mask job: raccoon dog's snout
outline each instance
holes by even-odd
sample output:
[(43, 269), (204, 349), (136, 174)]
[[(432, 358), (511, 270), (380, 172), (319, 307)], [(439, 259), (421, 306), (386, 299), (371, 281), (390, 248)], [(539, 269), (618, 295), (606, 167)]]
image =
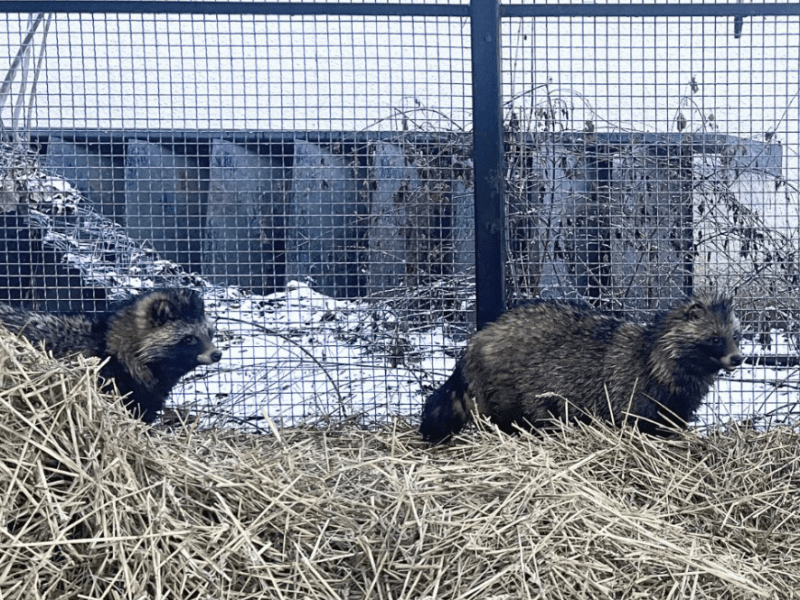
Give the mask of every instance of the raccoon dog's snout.
[(201, 354), (197, 357), (198, 363), (208, 365), (216, 363), (220, 361), (222, 357), (222, 352), (215, 348), (213, 346), (210, 350)]
[(744, 358), (741, 354), (736, 354), (728, 356), (722, 358), (721, 362), (726, 371), (731, 372), (734, 370), (744, 362)]

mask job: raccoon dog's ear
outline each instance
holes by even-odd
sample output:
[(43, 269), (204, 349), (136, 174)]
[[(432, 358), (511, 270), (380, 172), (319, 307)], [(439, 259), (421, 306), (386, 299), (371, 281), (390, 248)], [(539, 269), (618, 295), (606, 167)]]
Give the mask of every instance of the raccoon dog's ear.
[(684, 314), (684, 319), (688, 321), (700, 318), (704, 312), (709, 311), (714, 313), (727, 314), (732, 309), (733, 303), (733, 295), (718, 294), (710, 298), (704, 298), (692, 300), (685, 309)]
[(157, 325), (163, 325), (178, 318), (178, 307), (166, 298), (159, 298), (152, 301), (150, 309), (150, 313), (153, 320)]
[(705, 303), (699, 300), (694, 300), (687, 306), (684, 312), (684, 320), (688, 321), (693, 320), (700, 318), (702, 313), (707, 310)]

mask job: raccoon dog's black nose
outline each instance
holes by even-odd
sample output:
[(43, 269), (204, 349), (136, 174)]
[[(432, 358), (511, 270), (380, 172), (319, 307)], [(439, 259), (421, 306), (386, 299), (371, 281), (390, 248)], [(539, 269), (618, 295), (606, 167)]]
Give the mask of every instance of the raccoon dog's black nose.
[(215, 350), (211, 355), (211, 359), (213, 363), (221, 361), (222, 356), (222, 352), (218, 350)]
[(744, 361), (744, 357), (741, 355), (736, 354), (738, 355), (731, 356), (729, 360), (729, 361), (731, 368), (740, 366)]

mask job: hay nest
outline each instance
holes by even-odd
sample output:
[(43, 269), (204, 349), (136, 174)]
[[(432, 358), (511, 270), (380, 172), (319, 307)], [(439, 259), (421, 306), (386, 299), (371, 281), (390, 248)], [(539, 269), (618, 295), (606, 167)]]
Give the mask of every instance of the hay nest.
[(429, 449), (408, 425), (381, 430), (290, 430), (263, 437), (232, 431), (161, 431), (132, 420), (121, 406), (96, 392), (97, 361), (54, 362), (35, 348), (8, 335), (0, 336), (0, 556), (0, 598), (7, 599), (151, 598), (200, 599), (275, 598), (334, 599), (377, 598), (795, 598), (800, 586), (800, 445), (797, 433), (785, 428), (761, 433), (742, 427), (700, 436), (690, 434), (666, 441), (599, 426), (565, 429), (549, 435), (502, 436), (487, 428), (449, 446)]

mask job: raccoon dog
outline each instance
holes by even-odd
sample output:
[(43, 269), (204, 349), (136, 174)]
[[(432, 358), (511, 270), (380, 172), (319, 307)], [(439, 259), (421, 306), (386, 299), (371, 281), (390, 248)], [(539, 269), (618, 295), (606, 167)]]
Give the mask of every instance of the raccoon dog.
[(629, 420), (647, 433), (664, 434), (663, 426), (669, 423), (685, 426), (695, 413), (720, 369), (732, 370), (744, 361), (738, 349), (739, 325), (732, 308), (732, 298), (720, 295), (690, 299), (656, 316), (649, 324), (641, 325), (598, 310), (582, 302), (541, 300), (513, 309), (472, 337), (452, 376), (426, 400), (420, 430), (424, 439), (436, 443), (460, 431), (474, 410), (488, 417), (504, 431), (512, 431), (515, 425), (528, 428), (544, 426), (554, 420), (585, 420), (594, 417), (620, 424)]
[(129, 409), (147, 423), (153, 422), (171, 390), (181, 377), (201, 364), (211, 364), (220, 360), (221, 352), (212, 345), (213, 328), (205, 318), (203, 301), (196, 291), (185, 289), (154, 289), (117, 304), (109, 312), (100, 315), (35, 313), (0, 304), (0, 322), (12, 333), (23, 335), (33, 342), (40, 342), (57, 357), (75, 354), (109, 359), (100, 373), (108, 383), (113, 379), (120, 394), (130, 394), (125, 400)]

